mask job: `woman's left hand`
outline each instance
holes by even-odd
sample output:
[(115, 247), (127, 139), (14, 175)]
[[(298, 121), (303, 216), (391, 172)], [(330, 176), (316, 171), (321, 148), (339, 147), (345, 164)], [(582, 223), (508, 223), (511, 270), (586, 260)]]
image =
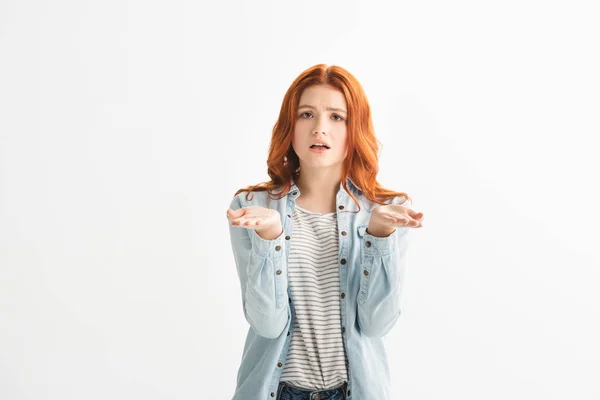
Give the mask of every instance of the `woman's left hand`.
[(368, 231), (392, 231), (396, 228), (420, 228), (423, 226), (424, 214), (421, 212), (417, 212), (405, 206), (396, 204), (391, 204), (387, 205), (381, 205), (372, 210), (369, 223)]

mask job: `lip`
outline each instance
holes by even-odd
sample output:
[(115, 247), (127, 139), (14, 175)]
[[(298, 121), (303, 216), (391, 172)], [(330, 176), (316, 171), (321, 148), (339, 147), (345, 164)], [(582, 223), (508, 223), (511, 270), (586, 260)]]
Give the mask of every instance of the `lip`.
[(327, 146), (328, 150), (329, 149), (332, 147), (329, 144), (323, 141), (318, 140), (314, 142), (310, 145), (312, 146), (313, 145), (319, 144)]
[(321, 147), (317, 148), (310, 148), (309, 146), (309, 150), (313, 152), (318, 153), (318, 154), (323, 153), (329, 150), (329, 149)]

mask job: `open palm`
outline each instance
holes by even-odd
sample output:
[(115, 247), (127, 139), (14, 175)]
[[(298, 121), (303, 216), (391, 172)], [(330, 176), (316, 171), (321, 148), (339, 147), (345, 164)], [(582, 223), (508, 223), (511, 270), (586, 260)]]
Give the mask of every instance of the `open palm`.
[(275, 227), (281, 224), (279, 211), (259, 206), (247, 206), (234, 211), (230, 207), (227, 211), (227, 217), (233, 226), (237, 226), (257, 230), (267, 230)]

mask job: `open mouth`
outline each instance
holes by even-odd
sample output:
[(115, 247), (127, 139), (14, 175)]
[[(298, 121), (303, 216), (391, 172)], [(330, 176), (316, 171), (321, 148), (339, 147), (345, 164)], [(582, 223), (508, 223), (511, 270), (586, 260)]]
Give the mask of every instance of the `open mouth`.
[(317, 149), (324, 150), (329, 149), (329, 147), (325, 145), (313, 145), (309, 147), (312, 149)]

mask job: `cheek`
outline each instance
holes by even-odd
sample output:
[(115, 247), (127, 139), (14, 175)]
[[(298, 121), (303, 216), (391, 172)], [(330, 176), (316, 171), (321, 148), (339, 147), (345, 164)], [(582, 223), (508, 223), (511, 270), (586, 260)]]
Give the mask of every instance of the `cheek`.
[(292, 135), (292, 143), (293, 145), (297, 145), (298, 141), (298, 136), (299, 136), (296, 132), (295, 130)]
[(302, 141), (298, 139), (298, 135), (294, 134), (292, 136), (292, 142), (291, 144), (293, 149), (297, 154), (298, 150), (302, 147)]
[(344, 130), (342, 133), (341, 131), (338, 137), (339, 139), (335, 142), (338, 142), (338, 149), (339, 147), (341, 153), (343, 153), (345, 152), (348, 145), (347, 136), (346, 132)]
[(302, 129), (301, 125), (297, 122), (294, 127), (292, 134), (292, 140), (293, 142), (297, 142), (298, 141), (298, 137), (301, 135)]

